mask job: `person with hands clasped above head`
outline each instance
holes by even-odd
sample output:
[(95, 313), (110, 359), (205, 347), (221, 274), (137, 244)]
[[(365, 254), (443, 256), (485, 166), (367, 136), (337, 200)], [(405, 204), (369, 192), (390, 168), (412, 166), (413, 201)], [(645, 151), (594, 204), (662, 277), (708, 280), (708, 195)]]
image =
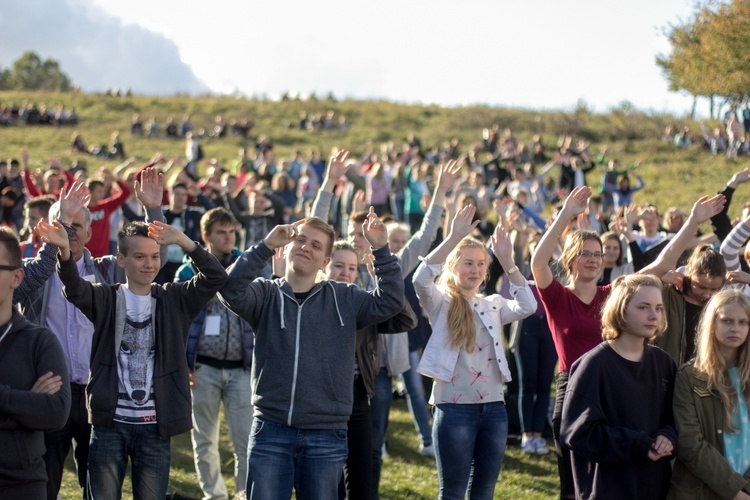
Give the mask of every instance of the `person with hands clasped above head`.
[[(88, 416), (92, 426), (88, 465), (88, 494), (90, 498), (119, 499), (129, 457), (132, 465), (133, 498), (164, 498), (167, 492), (171, 455), (171, 437), (189, 430), (192, 426), (187, 360), (185, 354), (188, 329), (193, 318), (227, 281), (226, 272), (216, 258), (176, 228), (159, 221), (150, 224), (135, 222), (127, 224), (118, 235), (117, 266), (125, 272), (125, 284), (92, 283), (80, 275), (72, 252), (62, 247), (58, 257), (58, 273), (65, 298), (83, 313), (93, 325), (93, 337), (91, 341), (90, 373), (86, 389)], [(187, 282), (158, 285), (153, 281), (161, 265), (160, 247), (176, 243), (188, 254), (199, 270), (198, 274)]]
[(586, 217), (585, 212), (591, 191), (587, 186), (574, 189), (566, 199), (557, 217), (547, 229), (532, 256), (531, 267), (540, 297), (547, 314), (547, 319), (559, 359), (555, 404), (552, 420), (553, 433), (557, 447), (559, 476), (561, 485), (561, 498), (574, 498), (574, 492), (570, 451), (560, 443), (560, 426), (562, 410), (570, 367), (579, 358), (601, 342), (601, 308), (610, 292), (611, 286), (597, 286), (597, 280), (603, 264), (604, 251), (599, 236), (594, 231), (578, 231), (568, 232), (560, 259), (557, 261), (566, 280), (566, 284), (557, 281), (550, 268), (550, 262), (558, 244), (574, 219)]
[[(491, 499), (502, 464), (508, 429), (508, 417), (504, 405), (503, 384), (511, 379), (501, 337), (503, 325), (527, 317), (536, 310), (536, 302), (528, 283), (514, 265), (511, 242), (500, 225), (491, 238), (492, 250), (504, 268), (511, 283), (510, 292), (515, 298), (510, 301), (498, 295), (484, 297), (478, 293), (487, 275), (489, 255), (483, 243), (469, 236), (479, 221), (472, 221), (476, 207), (469, 205), (457, 212), (452, 221), (450, 234), (418, 267), (413, 279), (416, 292), (432, 324), (433, 332), (418, 367), (419, 372), (434, 379), (430, 403), (436, 405), (433, 426), (433, 444), (435, 448), (439, 482), (439, 499), (464, 499), (467, 489), (471, 499)], [(440, 285), (434, 282), (440, 275)]]
[(612, 291), (602, 311), (602, 337), (605, 341), (581, 357), (571, 368), (562, 414), (561, 441), (573, 451), (572, 461), (576, 499), (665, 499), (672, 471), (669, 461), (676, 451), (677, 441), (671, 403), (674, 389), (675, 363), (667, 353), (649, 343), (666, 325), (660, 280), (648, 275), (630, 275), (617, 278), (612, 285)]
[[(298, 498), (336, 498), (347, 451), (347, 422), (352, 411), (356, 330), (385, 321), (402, 310), (404, 288), (397, 260), (391, 253), (387, 244), (387, 230), (371, 209), (363, 226), (364, 235), (373, 249), (377, 288), (369, 293), (347, 284), (318, 279), (318, 274), (329, 263), (335, 234), (324, 220), (314, 217), (275, 227), (264, 240), (243, 253), (228, 271), (230, 280), (220, 293), (220, 299), (233, 312), (249, 322), (256, 334), (252, 366), (254, 418), (248, 452), (247, 497), (256, 499), (290, 498), (294, 487)], [(284, 277), (271, 280), (256, 277), (279, 247), (286, 247), (286, 267)]]

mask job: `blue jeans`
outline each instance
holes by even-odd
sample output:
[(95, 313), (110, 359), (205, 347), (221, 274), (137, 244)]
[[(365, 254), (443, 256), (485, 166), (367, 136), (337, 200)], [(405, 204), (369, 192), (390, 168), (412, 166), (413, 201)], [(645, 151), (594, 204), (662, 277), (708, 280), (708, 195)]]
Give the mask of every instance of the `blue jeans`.
[(432, 442), (432, 434), (429, 419), (429, 414), (422, 381), (422, 377), (416, 370), (421, 357), (421, 352), (416, 350), (409, 352), (410, 369), (402, 374), (405, 387), (407, 404), (417, 431), (419, 432), (423, 446), (429, 446)]
[(338, 486), (343, 474), (343, 467), (348, 454), (346, 429), (313, 430), (292, 428), (255, 417), (253, 422), (248, 451), (248, 464), (247, 495), (248, 499), (264, 500), (291, 499), (292, 489), (296, 489), (296, 498), (300, 500), (336, 499), (338, 495)]
[(433, 426), (433, 442), (435, 449), (439, 483), (439, 499), (463, 500), (467, 492), (470, 500), (492, 499), (495, 485), (498, 479), (503, 460), (508, 430), (508, 417), (503, 401), (483, 404), (440, 404), (435, 407)]
[(234, 452), (234, 471), (236, 491), (244, 491), (247, 474), (247, 455), (248, 441), (253, 419), (251, 375), (249, 371), (242, 368), (222, 369), (203, 364), (196, 363), (194, 373), (195, 384), (191, 389), (194, 427), (191, 433), (195, 463), (200, 484), (205, 496), (217, 499), (225, 499), (230, 497), (221, 474), (221, 464), (219, 452), (219, 412), (222, 401)]
[(171, 441), (160, 439), (157, 424), (126, 424), (115, 422), (113, 427), (93, 426), (89, 452), (88, 485), (89, 498), (93, 500), (110, 499), (119, 500), (129, 458), (132, 466), (133, 498), (137, 500), (155, 499), (162, 500), (166, 497), (168, 487), (171, 455)]
[(378, 499), (378, 493), (380, 476), (382, 465), (382, 447), (384, 443), (388, 422), (389, 413), (392, 400), (392, 381), (386, 367), (382, 367), (379, 371), (375, 380), (375, 393), (370, 401), (370, 408), (372, 424), (372, 488), (373, 488), (372, 499)]
[(518, 345), (515, 351), (519, 377), (519, 405), (522, 423), (522, 428), (525, 433), (543, 432), (547, 420), (550, 397), (550, 388), (554, 375), (554, 370), (557, 359), (557, 355), (546, 317), (535, 314), (523, 319)]

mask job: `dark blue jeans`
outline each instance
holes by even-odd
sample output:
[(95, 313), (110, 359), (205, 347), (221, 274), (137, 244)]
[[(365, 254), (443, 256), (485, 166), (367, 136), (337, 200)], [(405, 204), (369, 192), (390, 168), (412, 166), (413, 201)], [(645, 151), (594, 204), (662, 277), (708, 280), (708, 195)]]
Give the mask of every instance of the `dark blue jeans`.
[(155, 499), (162, 500), (166, 497), (168, 486), (171, 455), (171, 441), (160, 439), (157, 424), (125, 424), (114, 421), (114, 427), (93, 426), (89, 452), (88, 485), (89, 498), (93, 500), (108, 499), (117, 500), (121, 498), (122, 486), (129, 458), (131, 462), (132, 470), (133, 498), (137, 500)]
[(247, 498), (258, 500), (290, 499), (294, 487), (297, 500), (336, 499), (338, 495), (338, 486), (341, 479), (348, 451), (347, 444), (347, 431), (343, 429), (328, 429), (318, 430), (300, 429), (278, 424), (254, 417), (248, 450), (248, 463)]
[(519, 406), (523, 432), (528, 433), (543, 432), (547, 419), (550, 397), (550, 389), (553, 378), (557, 355), (550, 331), (545, 317), (535, 314), (524, 319), (521, 326), (518, 344), (515, 350), (519, 379)]
[(492, 499), (503, 461), (508, 431), (508, 417), (503, 401), (483, 404), (440, 404), (435, 407), (433, 426), (433, 444), (435, 448), (439, 482), (439, 498), (447, 500), (463, 500), (467, 492), (470, 500)]

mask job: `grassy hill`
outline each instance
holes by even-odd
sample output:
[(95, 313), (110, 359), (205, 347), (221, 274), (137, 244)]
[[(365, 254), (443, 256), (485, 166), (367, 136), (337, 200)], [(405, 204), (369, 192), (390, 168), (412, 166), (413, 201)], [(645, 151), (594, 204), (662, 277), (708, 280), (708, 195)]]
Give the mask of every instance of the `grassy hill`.
[[(226, 120), (252, 119), (255, 123), (251, 136), (265, 134), (273, 140), (277, 157), (289, 155), (296, 150), (306, 152), (319, 149), (325, 157), (333, 147), (348, 148), (356, 154), (379, 149), (381, 143), (393, 142), (400, 146), (410, 133), (418, 136), (426, 149), (457, 137), (463, 151), (480, 142), (482, 129), (494, 123), (511, 128), (519, 141), (528, 143), (533, 134), (540, 134), (549, 148), (554, 147), (560, 134), (566, 134), (592, 142), (591, 152), (596, 154), (601, 146), (608, 145), (610, 158), (618, 158), (624, 165), (640, 158), (644, 161), (638, 172), (646, 181), (646, 188), (635, 196), (636, 203), (653, 202), (663, 210), (672, 204), (687, 210), (700, 195), (715, 192), (737, 170), (748, 164), (747, 160), (736, 161), (713, 157), (697, 145), (681, 151), (659, 139), (666, 125), (689, 126), (696, 135), (700, 134), (699, 123), (674, 117), (640, 112), (625, 103), (605, 114), (590, 113), (583, 104), (571, 111), (538, 111), (474, 106), (455, 108), (445, 108), (433, 105), (409, 105), (378, 101), (361, 101), (295, 100), (275, 102), (225, 97), (112, 97), (82, 94), (0, 92), (0, 103), (28, 101), (75, 109), (82, 119), (77, 127), (21, 126), (0, 129), (0, 157), (15, 157), (22, 146), (29, 147), (32, 167), (45, 165), (48, 158), (57, 158), (67, 165), (76, 159), (86, 159), (90, 171), (102, 165), (113, 166), (117, 163), (68, 152), (73, 130), (81, 133), (87, 145), (108, 143), (111, 132), (120, 131), (126, 153), (144, 161), (158, 150), (169, 156), (184, 158), (184, 141), (162, 138), (152, 139), (130, 136), (128, 132), (132, 114), (139, 113), (144, 122), (154, 115), (162, 128), (166, 118), (171, 116), (178, 123), (186, 112), (196, 128), (211, 128), (215, 116), (220, 115)], [(346, 117), (351, 127), (345, 131), (304, 131), (289, 126), (296, 124), (301, 113), (325, 113), (329, 110)], [(236, 157), (238, 148), (249, 144), (241, 139), (229, 137), (222, 139), (208, 139), (203, 142), (205, 154), (227, 164)], [(592, 172), (587, 179), (591, 185), (598, 185), (599, 177)], [(739, 209), (735, 203), (733, 214)]]
[[(717, 192), (735, 171), (750, 165), (747, 159), (737, 161), (711, 155), (696, 145), (682, 151), (659, 139), (666, 125), (689, 126), (697, 134), (700, 129), (697, 123), (669, 116), (643, 113), (624, 105), (605, 114), (592, 114), (582, 106), (570, 112), (525, 110), (482, 107), (449, 108), (376, 102), (344, 101), (300, 101), (272, 102), (224, 97), (109, 97), (94, 95), (0, 92), (0, 103), (29, 101), (75, 109), (81, 117), (78, 127), (20, 126), (0, 128), (0, 158), (18, 157), (21, 147), (29, 148), (32, 167), (43, 167), (49, 158), (57, 158), (67, 165), (78, 159), (86, 159), (90, 172), (102, 165), (113, 167), (118, 162), (69, 153), (69, 145), (74, 130), (80, 132), (87, 144), (107, 144), (112, 131), (120, 131), (127, 155), (145, 161), (157, 150), (171, 157), (184, 158), (184, 141), (159, 138), (152, 139), (130, 136), (128, 132), (132, 113), (140, 114), (144, 122), (155, 115), (161, 128), (169, 115), (178, 122), (187, 112), (196, 128), (209, 128), (218, 114), (226, 120), (250, 118), (256, 123), (251, 135), (266, 134), (273, 140), (278, 158), (296, 151), (320, 150), (325, 156), (334, 147), (348, 148), (357, 154), (380, 149), (380, 144), (392, 141), (400, 146), (409, 134), (417, 135), (427, 149), (457, 137), (463, 151), (480, 141), (482, 129), (495, 123), (512, 129), (519, 141), (528, 143), (533, 134), (541, 134), (548, 147), (553, 147), (562, 133), (592, 142), (591, 151), (596, 154), (602, 146), (608, 145), (610, 158), (617, 158), (625, 165), (642, 158), (638, 172), (645, 180), (646, 188), (635, 196), (636, 203), (653, 202), (662, 210), (674, 204), (686, 211), (699, 196)], [(419, 456), (417, 437), (403, 403), (394, 405), (389, 433), (389, 451), (392, 458), (385, 461), (381, 488), (382, 498), (436, 498), (437, 478), (433, 460)], [(495, 498), (543, 499), (557, 497), (558, 485), (554, 457), (524, 457), (518, 448), (509, 448)], [(170, 489), (198, 498), (200, 493), (194, 471), (189, 436), (184, 434), (173, 441), (173, 464)], [(289, 126), (297, 122), (301, 113), (324, 113), (329, 110), (346, 117), (351, 127), (346, 131), (302, 131)], [(203, 141), (205, 154), (227, 164), (236, 157), (238, 148), (253, 143), (230, 137)], [(75, 498), (78, 493), (71, 459), (64, 478), (63, 498)], [(225, 476), (232, 488), (227, 430), (224, 425), (222, 449)], [(738, 215), (746, 198), (741, 190), (729, 213)], [(590, 185), (599, 185), (598, 175), (589, 175)]]

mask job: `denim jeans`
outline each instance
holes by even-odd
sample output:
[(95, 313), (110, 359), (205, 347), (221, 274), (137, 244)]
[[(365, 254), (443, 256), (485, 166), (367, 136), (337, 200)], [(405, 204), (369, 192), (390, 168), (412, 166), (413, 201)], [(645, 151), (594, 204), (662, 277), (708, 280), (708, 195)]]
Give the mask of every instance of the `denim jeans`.
[(548, 413), (550, 396), (550, 387), (553, 379), (557, 356), (551, 334), (545, 317), (535, 314), (523, 320), (517, 347), (515, 351), (519, 377), (519, 405), (523, 432), (528, 433), (544, 431)]
[(440, 404), (435, 407), (433, 426), (433, 442), (435, 449), (439, 483), (439, 499), (463, 500), (467, 492), (469, 499), (492, 499), (495, 485), (498, 479), (503, 460), (508, 430), (508, 417), (503, 401), (483, 404)]
[(255, 417), (253, 423), (249, 441), (248, 460), (247, 498), (261, 500), (290, 499), (294, 487), (297, 500), (337, 499), (339, 484), (348, 452), (347, 443), (347, 432), (343, 429), (330, 429), (316, 430), (292, 428)]
[(380, 475), (382, 467), (382, 448), (385, 441), (385, 435), (387, 428), (390, 408), (392, 401), (392, 380), (386, 367), (382, 367), (378, 373), (375, 382), (375, 393), (371, 399), (370, 406), (372, 425), (372, 498), (376, 500), (379, 498), (378, 494)]
[(168, 486), (171, 455), (171, 441), (160, 439), (157, 424), (126, 424), (115, 422), (113, 427), (93, 426), (89, 452), (88, 485), (89, 499), (94, 500), (119, 500), (129, 457), (132, 467), (133, 498), (137, 500), (162, 500), (166, 497)]
[(195, 463), (199, 481), (205, 496), (218, 500), (230, 498), (221, 474), (221, 462), (219, 452), (219, 406), (223, 402), (234, 454), (234, 472), (236, 491), (244, 491), (247, 477), (247, 447), (253, 419), (251, 373), (243, 368), (223, 369), (197, 363), (193, 373), (195, 382), (192, 388), (193, 428), (191, 433)]
[(421, 375), (416, 370), (420, 360), (421, 356), (420, 352), (415, 350), (409, 352), (410, 369), (402, 374), (405, 387), (407, 404), (417, 431), (420, 435), (422, 443), (425, 446), (432, 444), (432, 433), (430, 425), (428, 409)]

